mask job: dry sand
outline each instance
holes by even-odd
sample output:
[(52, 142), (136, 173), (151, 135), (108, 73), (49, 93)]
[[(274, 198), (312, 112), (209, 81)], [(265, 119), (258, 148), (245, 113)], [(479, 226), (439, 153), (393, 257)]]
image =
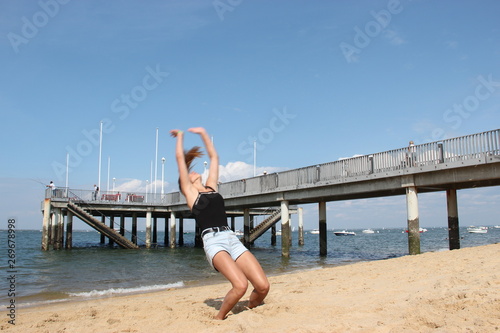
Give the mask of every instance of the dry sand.
[(452, 251), (437, 252), (373, 262), (356, 263), (349, 265), (270, 277), (271, 291), (264, 305), (251, 310), (244, 310), (245, 301), (240, 302), (225, 321), (211, 320), (229, 287), (228, 283), (199, 287), (176, 289), (153, 293), (76, 302), (61, 303), (32, 308), (17, 309), (15, 327), (3, 319), (0, 329), (9, 332), (173, 332), (448, 332), (500, 332), (500, 244), (489, 245)]

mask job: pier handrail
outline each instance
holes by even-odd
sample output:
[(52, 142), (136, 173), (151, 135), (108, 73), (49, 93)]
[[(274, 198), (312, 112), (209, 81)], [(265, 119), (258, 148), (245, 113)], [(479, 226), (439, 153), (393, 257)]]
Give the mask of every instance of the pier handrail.
[[(222, 183), (219, 187), (219, 192), (226, 198), (255, 195), (296, 189), (325, 184), (326, 185), (351, 181), (358, 181), (372, 176), (381, 177), (392, 172), (404, 172), (409, 174), (418, 172), (422, 169), (442, 164), (458, 164), (476, 160), (483, 157), (494, 156), (500, 159), (500, 129), (489, 131), (417, 145), (413, 145), (388, 151), (341, 159), (336, 161), (243, 179)], [(156, 204), (161, 205), (176, 205), (185, 204), (185, 199), (178, 191), (164, 194), (142, 193), (121, 193), (114, 191), (100, 192), (98, 197), (93, 199), (97, 201), (114, 201), (140, 205)], [(46, 195), (56, 197), (67, 197), (68, 189), (59, 188), (54, 191), (47, 189)], [(92, 200), (93, 190), (71, 190), (84, 200)]]

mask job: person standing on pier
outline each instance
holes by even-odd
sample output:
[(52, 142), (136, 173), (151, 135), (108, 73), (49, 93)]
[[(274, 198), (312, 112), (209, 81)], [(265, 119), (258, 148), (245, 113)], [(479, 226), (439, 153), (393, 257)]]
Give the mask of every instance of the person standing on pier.
[(176, 129), (170, 131), (172, 137), (176, 137), (176, 157), (179, 173), (179, 187), (186, 200), (188, 206), (195, 216), (197, 225), (202, 231), (203, 246), (208, 260), (211, 266), (227, 278), (232, 285), (231, 289), (226, 295), (215, 319), (223, 320), (229, 312), (246, 293), (249, 281), (254, 287), (248, 302), (248, 308), (253, 308), (262, 304), (269, 291), (270, 285), (266, 276), (260, 264), (255, 257), (240, 241), (228, 226), (223, 197), (217, 191), (218, 183), (219, 163), (218, 154), (204, 127), (188, 128), (188, 132), (200, 135), (210, 160), (208, 176), (203, 186), (201, 174), (191, 171), (191, 165), (194, 159), (203, 155), (199, 147), (195, 147), (184, 153), (183, 142), (184, 132)]

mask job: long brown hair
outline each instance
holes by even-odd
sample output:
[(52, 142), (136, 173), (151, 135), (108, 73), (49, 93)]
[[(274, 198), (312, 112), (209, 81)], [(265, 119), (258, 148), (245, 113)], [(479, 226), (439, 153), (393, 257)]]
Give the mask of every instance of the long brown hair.
[[(191, 172), (192, 167), (193, 167), (192, 163), (196, 157), (197, 158), (203, 156), (204, 154), (199, 146), (196, 146), (187, 151), (184, 151), (184, 156), (187, 168), (188, 168), (188, 173)], [(178, 182), (179, 189), (181, 189), (180, 179), (179, 177)]]
[(197, 158), (203, 156), (204, 154), (199, 146), (195, 146), (188, 151), (185, 151), (184, 154), (185, 160), (188, 170), (188, 172), (190, 172), (193, 166), (192, 163), (196, 157)]

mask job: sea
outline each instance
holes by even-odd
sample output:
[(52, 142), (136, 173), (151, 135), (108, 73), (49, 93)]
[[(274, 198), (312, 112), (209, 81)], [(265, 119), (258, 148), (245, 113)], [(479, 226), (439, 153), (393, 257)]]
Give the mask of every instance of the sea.
[[(194, 233), (184, 233), (184, 245), (173, 249), (166, 247), (161, 243), (151, 249), (127, 250), (100, 243), (100, 234), (94, 231), (73, 231), (73, 249), (41, 251), (41, 231), (15, 230), (15, 244), (8, 242), (8, 230), (0, 230), (0, 258), (3, 275), (0, 279), (0, 297), (2, 304), (8, 304), (14, 299), (17, 307), (26, 307), (58, 302), (91, 299), (212, 284), (224, 281), (223, 277), (208, 266), (203, 250), (194, 246)], [(259, 238), (250, 249), (260, 262), (267, 275), (271, 276), (367, 261), (383, 260), (408, 255), (408, 237), (403, 228), (373, 229), (375, 233), (367, 234), (355, 229), (356, 236), (335, 236), (330, 229), (327, 235), (327, 256), (319, 256), (319, 235), (304, 231), (304, 245), (298, 245), (298, 232), (292, 232), (292, 244), (290, 248), (290, 257), (282, 257), (281, 252), (281, 241), (278, 235), (275, 246), (271, 244), (271, 235), (269, 231)], [(426, 232), (420, 234), (422, 252), (448, 251), (448, 228), (428, 228)], [(473, 247), (500, 242), (500, 228), (490, 227), (486, 234), (468, 233), (465, 227), (460, 229), (461, 247)], [(139, 246), (145, 238), (145, 233), (138, 232)], [(158, 240), (163, 240), (163, 232), (158, 232)]]

